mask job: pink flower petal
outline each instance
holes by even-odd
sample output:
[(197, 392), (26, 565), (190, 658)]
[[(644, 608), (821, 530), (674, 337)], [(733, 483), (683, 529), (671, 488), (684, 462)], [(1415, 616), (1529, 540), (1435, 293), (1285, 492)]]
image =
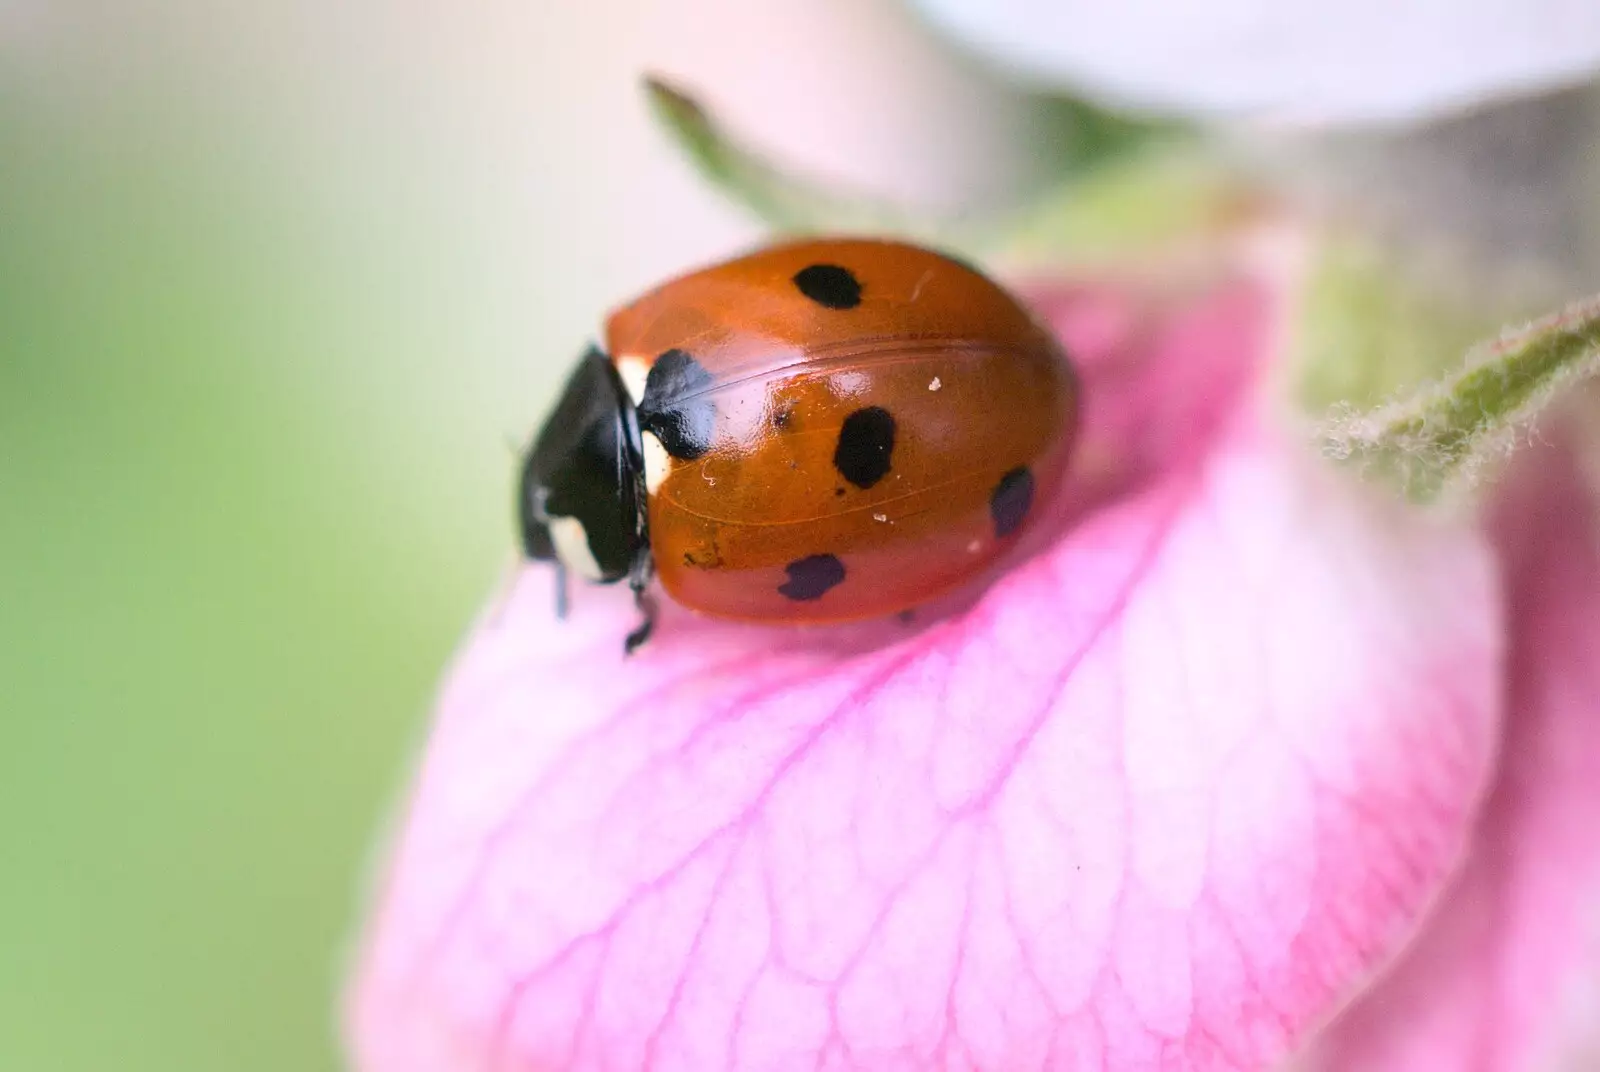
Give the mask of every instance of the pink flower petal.
[(1492, 526), (1506, 564), (1511, 627), (1510, 701), (1501, 768), (1464, 870), (1425, 931), (1387, 979), (1340, 1019), (1319, 1052), (1320, 1063), (1330, 1069), (1372, 1068), (1404, 1072), (1447, 1068), (1491, 1072), (1537, 1068), (1593, 1067), (1600, 1038), (1596, 988), (1600, 983), (1600, 523), (1593, 494), (1566, 447), (1531, 447), (1514, 471)]
[(1287, 1049), (1407, 933), (1458, 855), (1485, 781), (1500, 708), (1499, 612), (1489, 551), (1473, 533), (1370, 501), (1294, 451), (1263, 421), (1254, 386), (1273, 329), (1269, 294), (1240, 283), (1175, 312), (1123, 294), (1073, 293), (1039, 301), (1081, 362), (1088, 404), (1082, 453), (1069, 487), (1027, 556), (995, 581), (914, 622), (793, 632), (707, 622), (670, 607), (651, 646), (624, 664), (619, 644), (632, 619), (625, 592), (586, 590), (566, 623), (552, 620), (549, 576), (530, 568), (477, 631), (450, 679), (352, 993), (349, 1037), (366, 1072), (433, 1069), (1253, 1068)]

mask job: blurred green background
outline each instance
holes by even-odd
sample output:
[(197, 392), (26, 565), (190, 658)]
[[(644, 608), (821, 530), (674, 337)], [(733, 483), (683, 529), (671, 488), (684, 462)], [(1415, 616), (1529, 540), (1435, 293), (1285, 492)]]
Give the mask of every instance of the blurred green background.
[[(606, 306), (667, 272), (729, 251), (758, 232), (700, 186), (649, 125), (635, 81), (645, 68), (679, 75), (779, 152), (831, 174), (915, 199), (974, 205), (1024, 175), (1030, 108), (931, 43), (892, 3), (605, 2), (591, 5), (372, 3), (81, 5), (50, 0), (0, 2), (0, 562), (0, 1070), (308, 1070), (336, 1068), (337, 987), (354, 938), (371, 846), (424, 729), (430, 695), (455, 645), (509, 563), (511, 453)], [(748, 34), (784, 48), (728, 47)]]
[[(378, 830), (394, 807), (452, 650), (513, 560), (510, 487), (515, 450), (608, 306), (672, 272), (732, 252), (760, 231), (702, 186), (649, 122), (637, 80), (656, 71), (697, 92), (733, 130), (815, 174), (923, 205), (971, 213), (1044, 179), (1060, 117), (935, 43), (894, 0), (592, 0), (583, 4), (437, 0), (164, 0), (132, 6), (77, 0), (0, 0), (0, 802), (0, 1072), (279, 1072), (338, 1068), (337, 992), (356, 938)], [(1348, 176), (1360, 187), (1436, 200), (1432, 176), (1522, 155), (1490, 150), (1497, 121), (1516, 147), (1531, 123), (1513, 108), (1483, 120), (1364, 143)], [(1484, 195), (1451, 197), (1497, 241), (1503, 221), (1484, 205), (1536, 205), (1565, 243), (1574, 214), (1540, 182), (1517, 185), (1489, 168)]]
[[(5, 718), (0, 757), (0, 951), (0, 1067), (8, 1069), (278, 1069), (332, 1067), (329, 1012), (364, 846), (444, 655), (492, 574), (504, 537), (481, 486), (466, 491), (414, 452), (396, 451), (385, 474), (369, 451), (407, 414), (389, 406), (393, 377), (375, 377), (365, 398), (334, 388), (356, 352), (315, 257), (238, 171), (202, 154), (209, 147), (147, 139), (144, 128), (12, 107), (0, 130), (6, 204), (0, 230), (0, 494), (0, 553), (7, 565), (0, 643)], [(420, 338), (408, 345), (374, 334), (370, 366), (421, 364)]]

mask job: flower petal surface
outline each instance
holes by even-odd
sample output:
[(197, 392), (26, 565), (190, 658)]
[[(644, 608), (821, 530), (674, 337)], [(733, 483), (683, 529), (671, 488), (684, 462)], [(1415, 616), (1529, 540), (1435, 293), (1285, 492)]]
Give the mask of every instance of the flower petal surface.
[(1076, 466), (1006, 570), (908, 621), (794, 630), (719, 624), (667, 606), (654, 641), (629, 660), (620, 651), (633, 612), (625, 591), (585, 589), (557, 622), (548, 570), (527, 567), (480, 623), (451, 672), (379, 893), (349, 1001), (349, 1039), (364, 1071), (575, 1069), (1257, 1069), (1291, 1048), (1407, 937), (1458, 859), (1489, 775), (1503, 697), (1500, 605), (1492, 556), (1477, 532), (1380, 501), (1307, 458), (1271, 419), (1260, 392), (1280, 308), (1271, 288), (1246, 279), (1182, 298), (1096, 289), (1040, 288), (1033, 302), (1071, 348), (1084, 381), (1084, 430)]
[(1600, 521), (1592, 488), (1568, 443), (1552, 441), (1526, 447), (1494, 508), (1491, 529), (1504, 559), (1510, 627), (1508, 713), (1500, 768), (1464, 868), (1424, 930), (1383, 981), (1339, 1019), (1315, 1055), (1318, 1068), (1372, 1068), (1395, 1072), (1448, 1068), (1486, 1072), (1593, 1067), (1600, 1056), (1600, 805)]

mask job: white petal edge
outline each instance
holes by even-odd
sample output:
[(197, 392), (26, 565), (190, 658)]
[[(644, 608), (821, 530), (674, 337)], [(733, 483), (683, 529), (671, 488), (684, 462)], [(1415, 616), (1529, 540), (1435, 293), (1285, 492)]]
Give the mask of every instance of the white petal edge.
[(1483, 101), (1565, 86), (1590, 76), (1600, 65), (1600, 4), (1587, 0), (1222, 0), (1179, 4), (1156, 0), (1128, 0), (1110, 4), (1065, 0), (913, 0), (933, 22), (967, 45), (1031, 77), (1060, 87), (1083, 90), (1123, 106), (1311, 124), (1395, 122), (1459, 110)]

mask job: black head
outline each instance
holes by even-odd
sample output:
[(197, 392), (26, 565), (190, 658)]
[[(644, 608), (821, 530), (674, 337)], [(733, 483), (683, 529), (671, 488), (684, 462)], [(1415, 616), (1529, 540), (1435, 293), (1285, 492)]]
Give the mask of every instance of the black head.
[(641, 440), (635, 410), (614, 365), (603, 352), (591, 347), (570, 377), (559, 400), (523, 462), (519, 491), (519, 514), (524, 551), (530, 559), (557, 560), (565, 568), (588, 579), (609, 583), (628, 577), (647, 541)]

